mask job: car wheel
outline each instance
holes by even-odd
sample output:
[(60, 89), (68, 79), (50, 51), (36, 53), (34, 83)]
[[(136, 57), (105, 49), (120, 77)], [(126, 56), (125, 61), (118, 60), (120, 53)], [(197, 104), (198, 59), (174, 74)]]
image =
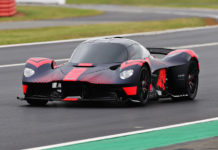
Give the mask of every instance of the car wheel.
[(186, 81), (186, 87), (188, 96), (186, 97), (190, 100), (194, 100), (197, 94), (198, 88), (199, 76), (198, 63), (196, 61), (192, 60), (191, 59), (188, 70), (188, 75)]
[(45, 106), (48, 102), (49, 101), (43, 100), (27, 100), (28, 101), (26, 102), (32, 106)]
[(149, 94), (151, 79), (150, 72), (148, 68), (147, 67), (143, 67), (141, 70), (141, 72), (139, 84), (137, 88), (137, 94), (139, 95), (137, 95), (139, 99), (141, 105), (144, 105), (148, 103)]
[(197, 94), (198, 88), (198, 84), (199, 80), (198, 76), (199, 76), (198, 64), (195, 60), (191, 60), (189, 64), (188, 69), (187, 76), (185, 82), (185, 87), (187, 96), (178, 97), (172, 96), (170, 97), (174, 100), (194, 100)]
[(150, 71), (149, 71), (148, 67), (142, 67), (142, 69), (141, 69), (138, 83), (137, 88), (137, 94), (135, 98), (130, 100), (129, 102), (132, 104), (136, 104), (136, 105), (138, 104), (142, 106), (148, 103), (149, 94), (151, 79)]

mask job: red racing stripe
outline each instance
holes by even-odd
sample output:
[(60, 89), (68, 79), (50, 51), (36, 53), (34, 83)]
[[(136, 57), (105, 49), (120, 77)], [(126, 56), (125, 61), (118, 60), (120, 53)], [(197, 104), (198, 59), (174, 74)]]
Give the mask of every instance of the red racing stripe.
[(121, 69), (122, 69), (126, 68), (130, 66), (137, 65), (142, 66), (145, 61), (143, 60), (130, 60), (128, 61), (127, 61), (121, 64)]
[(64, 77), (63, 81), (77, 81), (77, 79), (88, 69), (86, 68), (75, 68), (73, 69)]
[(33, 65), (38, 68), (41, 66), (45, 64), (48, 64), (52, 62), (52, 60), (45, 58), (32, 58), (26, 61), (28, 62), (25, 62)]
[[(192, 57), (196, 58), (198, 61), (198, 58), (196, 54), (194, 54), (196, 53), (189, 49), (182, 49), (180, 50), (176, 50), (169, 53), (167, 54), (169, 55), (181, 52), (184, 52), (188, 54)], [(200, 71), (200, 65), (198, 62), (198, 68)]]

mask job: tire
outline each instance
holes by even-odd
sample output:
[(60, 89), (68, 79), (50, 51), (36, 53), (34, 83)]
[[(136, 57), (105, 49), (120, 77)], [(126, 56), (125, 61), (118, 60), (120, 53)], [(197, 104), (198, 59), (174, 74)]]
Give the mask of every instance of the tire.
[(45, 106), (48, 102), (49, 101), (43, 100), (27, 100), (28, 101), (26, 102), (32, 106)]
[(198, 89), (199, 75), (198, 65), (197, 61), (196, 61), (192, 59), (189, 64), (187, 74), (187, 76), (185, 80), (185, 87), (187, 96), (179, 97), (173, 97), (172, 95), (172, 99), (175, 100), (194, 100), (197, 94)]
[(199, 75), (198, 63), (194, 60), (191, 60), (189, 65), (187, 77), (186, 82), (186, 87), (188, 96), (186, 98), (190, 100), (194, 100), (197, 94), (198, 89)]
[(149, 94), (151, 79), (151, 75), (149, 70), (148, 67), (143, 66), (141, 69), (138, 83), (137, 88), (137, 94), (135, 99), (137, 102), (137, 103), (133, 100), (130, 102), (134, 104), (138, 104), (142, 106), (143, 106), (147, 104), (149, 100)]

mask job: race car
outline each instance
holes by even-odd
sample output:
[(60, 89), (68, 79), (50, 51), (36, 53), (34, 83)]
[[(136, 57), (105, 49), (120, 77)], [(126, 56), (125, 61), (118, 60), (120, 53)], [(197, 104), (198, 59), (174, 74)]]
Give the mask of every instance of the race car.
[[(179, 50), (162, 48), (146, 48), (136, 41), (119, 37), (113, 37), (111, 38), (105, 38), (91, 39), (83, 42), (77, 46), (73, 52), (71, 57), (68, 62), (57, 66), (54, 60), (47, 58), (29, 58), (26, 62), (22, 80), (24, 97), (17, 97), (21, 100), (25, 100), (31, 105), (40, 106), (45, 105), (50, 101), (70, 101), (74, 102), (87, 101), (119, 101), (132, 104), (136, 103), (144, 106), (150, 99), (167, 98), (167, 97), (175, 99), (180, 98), (194, 100), (197, 94), (200, 70), (198, 57), (192, 50), (186, 49)], [(164, 56), (160, 58), (155, 56), (158, 54)]]

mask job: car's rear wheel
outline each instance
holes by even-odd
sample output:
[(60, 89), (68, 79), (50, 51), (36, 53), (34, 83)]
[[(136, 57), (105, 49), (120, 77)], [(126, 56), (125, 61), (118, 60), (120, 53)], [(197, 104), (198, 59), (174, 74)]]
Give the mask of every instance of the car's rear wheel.
[(27, 103), (31, 105), (32, 106), (44, 106), (49, 102), (46, 100), (27, 100)]
[(136, 98), (131, 100), (131, 103), (142, 105), (144, 105), (148, 103), (149, 94), (151, 79), (150, 71), (149, 71), (148, 67), (144, 67), (146, 66), (142, 67), (141, 72), (140, 70), (140, 75), (137, 87), (137, 93)]
[(188, 71), (188, 75), (186, 80), (186, 84), (187, 94), (188, 94), (187, 98), (191, 100), (194, 100), (197, 94), (198, 88), (199, 77), (198, 77), (199, 75), (198, 64), (195, 60), (191, 60), (189, 66)]
[(193, 60), (191, 60), (188, 67), (187, 76), (185, 80), (185, 82), (186, 96), (178, 97), (176, 97), (172, 96), (172, 99), (175, 100), (181, 100), (186, 99), (190, 100), (194, 100), (197, 94), (198, 88), (199, 77), (197, 76), (199, 76), (199, 72), (198, 65), (197, 61)]

